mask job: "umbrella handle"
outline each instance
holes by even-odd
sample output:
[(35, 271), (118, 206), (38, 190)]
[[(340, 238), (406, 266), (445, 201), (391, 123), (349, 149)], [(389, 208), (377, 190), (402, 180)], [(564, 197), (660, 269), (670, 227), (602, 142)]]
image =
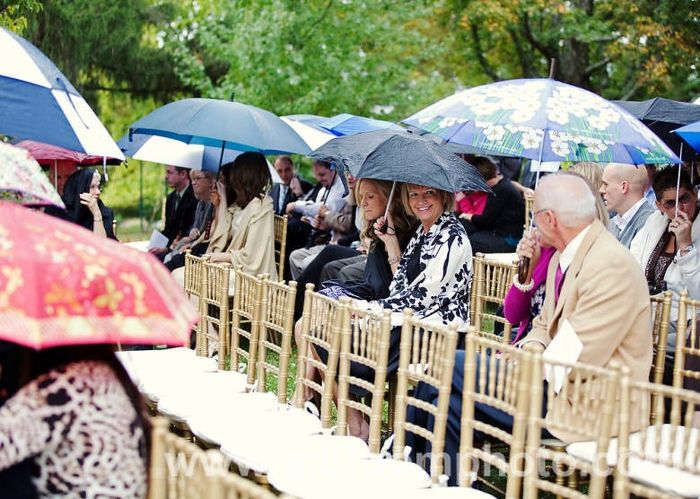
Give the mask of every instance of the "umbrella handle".
[(519, 258), (517, 270), (518, 279), (521, 284), (525, 285), (528, 274), (530, 263), (530, 258), (524, 256)]
[(379, 229), (382, 234), (386, 234), (388, 230), (389, 226), (388, 220), (387, 218), (393, 198), (395, 190), (396, 185), (396, 181), (393, 181), (392, 186), (390, 193), (385, 210), (384, 216), (385, 222)]

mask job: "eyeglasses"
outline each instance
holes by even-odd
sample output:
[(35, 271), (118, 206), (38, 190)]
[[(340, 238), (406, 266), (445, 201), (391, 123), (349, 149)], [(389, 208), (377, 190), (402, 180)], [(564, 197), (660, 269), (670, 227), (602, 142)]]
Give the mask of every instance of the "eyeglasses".
[[(675, 208), (676, 204), (675, 199), (672, 199), (664, 201), (660, 201), (660, 204), (666, 209), (671, 209)], [(678, 202), (680, 204), (686, 204), (692, 201), (692, 195), (686, 192), (686, 193), (679, 197)]]

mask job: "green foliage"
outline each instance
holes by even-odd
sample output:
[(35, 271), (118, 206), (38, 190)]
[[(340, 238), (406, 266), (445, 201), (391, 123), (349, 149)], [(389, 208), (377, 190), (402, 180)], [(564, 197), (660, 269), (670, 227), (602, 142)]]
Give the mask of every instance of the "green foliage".
[(42, 10), (42, 4), (37, 0), (14, 0), (12, 1), (4, 1), (0, 2), (0, 27), (8, 29), (22, 35), (28, 24), (28, 17)]

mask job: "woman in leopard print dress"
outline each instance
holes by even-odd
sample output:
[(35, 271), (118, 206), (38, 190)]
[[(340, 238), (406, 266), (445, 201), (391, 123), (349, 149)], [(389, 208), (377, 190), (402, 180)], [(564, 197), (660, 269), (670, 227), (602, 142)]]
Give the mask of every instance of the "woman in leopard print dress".
[(0, 408), (0, 470), (29, 458), (33, 461), (32, 478), (40, 497), (76, 497), (142, 498), (146, 495), (150, 432), (140, 395), (109, 346), (54, 347), (37, 353), (27, 350), (22, 353), (25, 378), (17, 392)]

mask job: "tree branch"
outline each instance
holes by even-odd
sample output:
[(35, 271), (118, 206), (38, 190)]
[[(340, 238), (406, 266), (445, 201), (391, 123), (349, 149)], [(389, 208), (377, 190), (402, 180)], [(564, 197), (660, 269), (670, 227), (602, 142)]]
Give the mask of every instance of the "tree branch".
[(485, 73), (494, 81), (500, 80), (498, 75), (485, 58), (481, 45), (480, 34), (479, 36), (478, 27), (474, 23), (470, 23), (471, 34), (474, 45), (476, 56), (479, 63)]
[(590, 65), (584, 70), (584, 75), (589, 76), (594, 72), (600, 69), (605, 67), (610, 61), (611, 63), (611, 57), (610, 59), (609, 57), (597, 62)]
[(509, 33), (518, 56), (519, 61), (523, 75), (523, 77), (529, 77), (531, 74), (531, 60), (529, 56), (529, 51), (525, 50), (518, 34), (513, 28), (507, 28), (508, 33)]
[(309, 28), (300, 36), (300, 40), (306, 40), (308, 36), (312, 35), (315, 30), (320, 24), (326, 16), (331, 7), (333, 3), (333, 0), (329, 0), (316, 20), (310, 24)]
[(527, 11), (524, 11), (522, 19), (523, 23), (524, 33), (526, 38), (532, 46), (536, 48), (539, 52), (547, 58), (547, 59), (558, 58), (556, 53), (552, 52), (549, 48), (538, 41), (534, 36), (530, 28), (529, 15)]

